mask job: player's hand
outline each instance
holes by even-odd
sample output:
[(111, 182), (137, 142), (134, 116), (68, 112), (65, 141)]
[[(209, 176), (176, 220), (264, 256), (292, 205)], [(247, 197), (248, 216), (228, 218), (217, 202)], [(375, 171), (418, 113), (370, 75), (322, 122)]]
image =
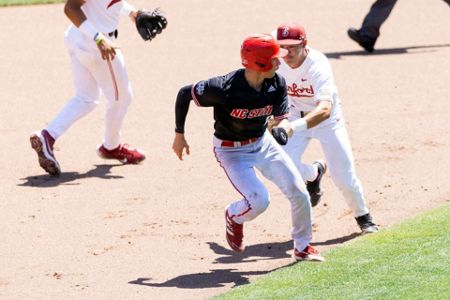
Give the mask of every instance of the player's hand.
[(183, 153), (185, 149), (187, 155), (191, 154), (190, 153), (189, 146), (184, 136), (184, 134), (180, 133), (175, 133), (175, 137), (173, 143), (172, 148), (175, 153), (180, 160), (183, 160)]
[(136, 23), (136, 19), (138, 12), (137, 10), (130, 12), (129, 16), (131, 20), (134, 24)]
[(103, 60), (107, 60), (112, 61), (114, 58), (116, 54), (116, 49), (118, 49), (120, 48), (117, 44), (113, 42), (108, 40), (109, 39), (104, 38), (97, 44), (97, 48), (98, 47), (101, 54)]

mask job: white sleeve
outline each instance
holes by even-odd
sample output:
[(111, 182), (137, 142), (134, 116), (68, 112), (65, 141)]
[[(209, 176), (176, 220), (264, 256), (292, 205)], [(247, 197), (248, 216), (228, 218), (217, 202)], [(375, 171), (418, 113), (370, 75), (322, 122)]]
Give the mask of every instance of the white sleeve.
[(121, 13), (126, 16), (130, 16), (129, 15), (131, 12), (137, 10), (129, 3), (127, 2), (129, 1), (123, 1), (123, 4), (121, 9)]
[(316, 102), (323, 101), (328, 101), (333, 102), (333, 98), (334, 82), (330, 63), (325, 56), (317, 65), (313, 78), (315, 85), (316, 91), (315, 100)]

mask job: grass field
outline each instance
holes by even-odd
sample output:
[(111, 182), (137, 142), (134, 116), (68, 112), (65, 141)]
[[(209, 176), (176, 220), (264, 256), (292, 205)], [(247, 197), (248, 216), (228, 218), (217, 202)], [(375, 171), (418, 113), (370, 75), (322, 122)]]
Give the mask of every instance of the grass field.
[(29, 5), (40, 4), (57, 3), (66, 2), (63, 0), (0, 0), (0, 6), (4, 6), (23, 5)]
[(213, 299), (361, 299), (449, 299), (450, 291), (450, 205), (447, 204), (437, 209), (401, 224), (382, 231), (377, 234), (363, 237), (352, 241), (342, 247), (335, 248), (325, 253), (327, 261), (323, 263), (298, 263), (271, 273), (249, 285), (238, 287), (227, 293)]

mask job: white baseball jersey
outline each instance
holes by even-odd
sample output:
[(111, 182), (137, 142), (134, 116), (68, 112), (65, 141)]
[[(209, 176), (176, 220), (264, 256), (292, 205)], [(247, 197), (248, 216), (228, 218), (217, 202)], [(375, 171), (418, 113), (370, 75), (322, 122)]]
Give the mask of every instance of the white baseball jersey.
[(301, 117), (301, 112), (310, 112), (316, 107), (319, 101), (331, 101), (332, 107), (330, 118), (317, 125), (318, 128), (323, 127), (341, 118), (341, 111), (340, 102), (337, 89), (334, 83), (334, 79), (329, 61), (324, 54), (309, 47), (305, 47), (308, 54), (305, 60), (300, 67), (293, 69), (286, 64), (281, 58), (278, 72), (285, 78), (287, 86), (290, 105), (290, 113), (294, 119)]
[(129, 4), (125, 1), (119, 0), (86, 0), (85, 4), (82, 7), (82, 9), (85, 14), (87, 18), (97, 30), (104, 33), (108, 33), (113, 31), (117, 29), (119, 22), (120, 11), (121, 12), (127, 15), (126, 10)]

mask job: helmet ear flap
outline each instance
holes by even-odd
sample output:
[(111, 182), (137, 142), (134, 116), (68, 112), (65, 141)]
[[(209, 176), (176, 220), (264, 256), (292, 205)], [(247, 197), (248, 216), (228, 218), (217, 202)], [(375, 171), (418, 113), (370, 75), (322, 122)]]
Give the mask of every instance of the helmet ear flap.
[(267, 64), (268, 63), (263, 62), (258, 59), (255, 59), (255, 62), (254, 62), (256, 66), (260, 68), (261, 70), (266, 68)]

